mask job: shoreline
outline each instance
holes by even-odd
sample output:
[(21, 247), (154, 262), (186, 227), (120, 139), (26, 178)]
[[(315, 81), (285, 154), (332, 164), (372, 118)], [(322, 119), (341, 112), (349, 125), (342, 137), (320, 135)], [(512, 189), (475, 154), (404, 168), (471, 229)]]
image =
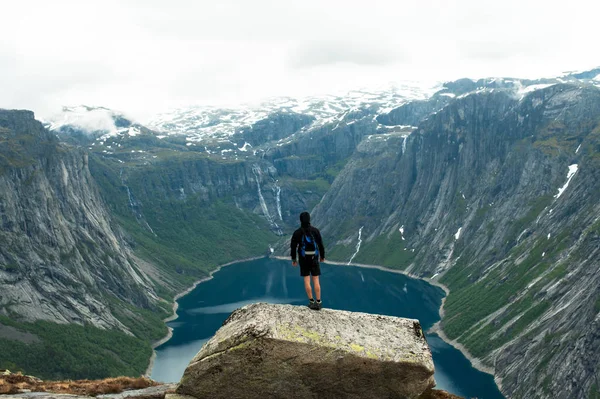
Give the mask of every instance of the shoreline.
[[(440, 327), (441, 320), (444, 316), (444, 307), (446, 299), (450, 292), (449, 288), (445, 285), (429, 278), (425, 278), (417, 276), (405, 271), (396, 269), (391, 269), (383, 266), (357, 263), (350, 264), (342, 262), (327, 260), (323, 263), (341, 266), (367, 268), (380, 270), (404, 275), (408, 277), (424, 281), (434, 286), (441, 288), (445, 293), (438, 312), (440, 316), (440, 321), (436, 322), (426, 333), (438, 335), (442, 340), (462, 353), (476, 370), (489, 374), (493, 377), (498, 389), (501, 390), (501, 379), (495, 376), (494, 369), (488, 366), (484, 365), (480, 359), (473, 356), (468, 351), (463, 345), (458, 342), (447, 337)], [(290, 260), (288, 257), (278, 256), (273, 257), (282, 260)]]
[[(436, 334), (446, 343), (461, 352), (474, 368), (481, 372), (488, 374), (492, 376), (497, 387), (501, 392), (502, 382), (501, 378), (495, 376), (494, 369), (483, 364), (481, 360), (471, 355), (465, 347), (458, 342), (447, 337), (440, 326), (441, 319), (444, 317), (444, 307), (446, 299), (450, 292), (449, 288), (445, 285), (437, 281), (412, 274), (403, 270), (393, 269), (384, 266), (358, 263), (349, 263), (327, 260), (323, 263), (341, 266), (376, 269), (387, 272), (401, 274), (411, 278), (424, 281), (443, 290), (445, 294), (441, 302), (438, 312), (440, 319), (426, 332), (430, 334)], [(173, 314), (163, 321), (166, 323), (177, 319), (177, 311), (179, 306), (177, 300), (193, 291), (198, 285), (213, 278), (213, 274), (225, 267), (238, 263), (255, 260), (267, 257), (285, 261), (291, 261), (290, 257), (282, 256), (259, 256), (255, 257), (237, 260), (219, 266), (210, 272), (208, 276), (195, 282), (192, 286), (179, 293), (174, 297), (173, 308)], [(152, 344), (153, 352), (149, 365), (144, 376), (150, 378), (156, 355), (155, 348), (167, 342), (172, 336), (172, 328), (168, 327), (168, 332), (166, 336)]]
[[(177, 311), (179, 307), (178, 300), (191, 292), (200, 284), (213, 278), (213, 274), (219, 271), (223, 268), (238, 263), (245, 262), (263, 258), (266, 256), (259, 256), (232, 261), (218, 266), (217, 268), (209, 272), (209, 275), (201, 279), (196, 281), (189, 287), (175, 295), (173, 299), (172, 314), (163, 320), (165, 324), (178, 318)], [(157, 354), (155, 349), (167, 342), (173, 337), (173, 329), (167, 326), (168, 332), (164, 337), (152, 343), (152, 354), (147, 368), (143, 376), (144, 377), (151, 378), (152, 371)]]

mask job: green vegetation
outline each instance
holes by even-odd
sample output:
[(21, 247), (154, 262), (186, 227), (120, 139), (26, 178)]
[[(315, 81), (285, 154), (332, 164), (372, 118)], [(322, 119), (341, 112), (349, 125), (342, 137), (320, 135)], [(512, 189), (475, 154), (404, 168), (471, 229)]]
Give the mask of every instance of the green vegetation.
[(586, 141), (582, 145), (582, 149), (585, 153), (589, 154), (590, 158), (594, 165), (598, 165), (600, 162), (600, 123), (598, 123), (588, 136)]
[(547, 155), (555, 156), (559, 155), (560, 151), (563, 149), (564, 145), (558, 141), (556, 137), (552, 137), (545, 140), (541, 140), (534, 142), (534, 147), (539, 149)]
[(149, 224), (153, 226), (156, 236), (150, 235), (145, 231), (141, 232), (138, 228), (131, 230), (142, 253), (155, 260), (168, 265), (168, 270), (176, 270), (178, 274), (198, 276), (200, 271), (207, 273), (219, 264), (238, 259), (259, 255), (266, 251), (268, 242), (274, 238), (265, 222), (260, 218), (237, 209), (234, 204), (216, 201), (202, 207), (190, 200), (183, 202), (162, 202), (160, 206), (150, 208), (145, 214)]
[[(539, 242), (531, 251), (528, 257), (519, 264), (509, 265), (502, 269), (497, 268), (488, 273), (485, 277), (472, 284), (465, 284), (463, 288), (453, 291), (446, 301), (445, 306), (448, 316), (444, 324), (444, 329), (450, 338), (456, 338), (466, 331), (480, 320), (499, 309), (507, 303), (512, 303), (514, 293), (519, 292), (531, 281), (549, 267), (548, 257), (542, 258), (545, 246)], [(450, 277), (444, 276), (443, 282), (450, 284), (453, 273), (448, 273)], [(460, 272), (465, 273), (465, 268)], [(466, 313), (464, 309), (470, 309)], [(452, 284), (449, 289), (453, 289)]]
[(19, 270), (19, 268), (18, 264), (14, 263), (10, 263), (6, 264), (0, 264), (0, 269), (5, 271), (8, 272), (15, 272)]
[(0, 323), (34, 334), (42, 341), (28, 344), (23, 342), (0, 338), (0, 368), (7, 368), (14, 372), (21, 371), (46, 379), (91, 379), (112, 376), (139, 376), (145, 372), (152, 349), (148, 342), (116, 330), (103, 330), (88, 325), (82, 326), (71, 324), (58, 324), (42, 321), (31, 323), (19, 323), (5, 317), (0, 317)]
[(460, 192), (458, 190), (455, 195), (455, 198), (453, 202), (454, 204), (454, 216), (455, 214), (458, 219), (464, 219), (467, 209), (467, 203)]
[(594, 383), (590, 388), (589, 395), (589, 399), (600, 399), (600, 384), (596, 383)]
[(555, 156), (572, 151), (573, 144), (581, 135), (573, 134), (562, 121), (557, 120), (553, 120), (545, 126), (538, 130), (533, 146), (537, 148), (547, 155), (551, 156)]
[[(498, 326), (493, 323), (488, 324), (488, 325), (467, 338), (465, 338), (463, 343), (468, 347), (470, 352), (476, 356), (483, 356), (513, 339), (526, 329), (527, 326), (545, 312), (550, 305), (547, 301), (535, 305), (525, 313), (518, 316), (518, 319), (503, 332), (496, 337), (492, 338), (498, 330)], [(503, 317), (501, 322), (503, 326), (510, 321), (507, 317)], [(512, 312), (507, 312), (507, 314), (515, 314)]]
[(507, 236), (509, 240), (513, 240), (513, 245), (515, 244), (514, 240), (518, 238), (519, 234), (532, 224), (544, 209), (552, 202), (553, 196), (551, 195), (548, 195), (539, 197), (531, 202), (529, 210), (525, 216), (513, 222), (511, 226), (510, 230)]
[(361, 249), (354, 260), (360, 263), (375, 264), (397, 269), (404, 269), (410, 265), (415, 259), (415, 254), (409, 246), (403, 241), (399, 232), (395, 231), (389, 238), (385, 235), (381, 235), (370, 242), (363, 242)]
[[(566, 229), (551, 239), (542, 236), (533, 243), (529, 242), (516, 246), (516, 239), (520, 233), (531, 225), (551, 200), (551, 195), (534, 200), (525, 216), (513, 222), (506, 235), (508, 242), (504, 249), (506, 261), (484, 275), (479, 275), (481, 269), (466, 256), (461, 255), (460, 262), (441, 279), (452, 290), (445, 303), (446, 316), (442, 326), (448, 336), (454, 339), (458, 338), (474, 356), (482, 357), (523, 333), (531, 324), (548, 309), (549, 303), (535, 301), (537, 292), (540, 288), (560, 279), (568, 273), (568, 262), (557, 262), (561, 254), (569, 245), (572, 239), (572, 232)], [(481, 321), (491, 314), (509, 304), (489, 325), (481, 327)], [(515, 293), (521, 292), (529, 286), (527, 294), (520, 298), (515, 298)], [(504, 332), (498, 333), (498, 325), (508, 326)], [(534, 285), (529, 285), (540, 275), (544, 276)]]
[(331, 184), (323, 177), (318, 177), (312, 180), (308, 179), (298, 179), (287, 177), (281, 180), (287, 182), (301, 192), (312, 192), (322, 197), (329, 189)]
[[(352, 255), (355, 251), (355, 244), (350, 244), (348, 245), (338, 245), (326, 247), (327, 249), (327, 259), (334, 261), (344, 262), (348, 262)], [(324, 243), (327, 245), (327, 242)]]
[(2, 173), (9, 168), (21, 168), (29, 166), (35, 162), (35, 158), (27, 153), (27, 145), (31, 144), (33, 140), (33, 136), (27, 135), (20, 139), (14, 140), (14, 138), (7, 140), (0, 138), (0, 173)]
[(166, 318), (171, 315), (172, 309), (171, 304), (166, 302), (162, 303), (162, 307), (153, 310), (137, 308), (132, 305), (115, 300), (111, 300), (109, 305), (112, 314), (120, 321), (138, 338), (146, 342), (153, 342), (158, 340), (167, 335), (168, 329), (163, 321)]
[(41, 125), (38, 125), (39, 130), (34, 130), (30, 132), (15, 132), (10, 129), (4, 128), (0, 128), (0, 174), (2, 174), (10, 168), (24, 168), (33, 165), (38, 159), (50, 157), (59, 151), (57, 139), (53, 136), (43, 130)]
[[(179, 196), (179, 190), (171, 187), (187, 173), (192, 173), (196, 168), (215, 167), (214, 173), (219, 173), (221, 164), (208, 160), (203, 155), (198, 164), (179, 158), (138, 169), (130, 169), (127, 181), (121, 180), (119, 164), (99, 157), (90, 157), (90, 169), (102, 189), (101, 193), (119, 224), (131, 235), (136, 254), (162, 268), (165, 273), (180, 282), (188, 284), (203, 276), (220, 264), (239, 259), (263, 254), (267, 248), (267, 244), (275, 239), (264, 219), (238, 209), (232, 197), (226, 197), (206, 199), (199, 194), (189, 194), (183, 201)], [(133, 210), (130, 203), (129, 191), (135, 203)]]
[(325, 171), (324, 176), (328, 182), (332, 183), (339, 174), (344, 168), (348, 161), (348, 158), (337, 161), (335, 164), (334, 164), (328, 167)]

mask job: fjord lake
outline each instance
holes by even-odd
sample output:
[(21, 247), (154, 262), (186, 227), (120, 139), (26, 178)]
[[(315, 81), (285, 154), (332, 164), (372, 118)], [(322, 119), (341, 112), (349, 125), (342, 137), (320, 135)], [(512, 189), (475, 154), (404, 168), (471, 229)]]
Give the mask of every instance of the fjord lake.
[[(178, 382), (188, 364), (205, 342), (212, 337), (232, 311), (247, 304), (259, 302), (306, 305), (307, 299), (298, 267), (292, 267), (291, 262), (272, 258), (263, 258), (234, 264), (215, 272), (213, 278), (200, 284), (187, 295), (179, 299), (178, 318), (168, 324), (173, 330), (172, 338), (156, 349), (157, 356), (150, 376), (155, 380), (165, 382)], [(325, 263), (321, 265), (321, 282), (323, 305), (328, 308), (419, 319), (425, 332), (440, 318), (438, 312), (444, 293), (441, 289), (421, 280), (411, 278), (401, 274), (370, 268), (342, 266)], [(427, 334), (427, 340), (432, 352), (435, 368), (436, 387), (463, 397), (486, 399), (503, 398), (491, 376), (475, 369), (461, 352), (446, 343), (434, 334)]]

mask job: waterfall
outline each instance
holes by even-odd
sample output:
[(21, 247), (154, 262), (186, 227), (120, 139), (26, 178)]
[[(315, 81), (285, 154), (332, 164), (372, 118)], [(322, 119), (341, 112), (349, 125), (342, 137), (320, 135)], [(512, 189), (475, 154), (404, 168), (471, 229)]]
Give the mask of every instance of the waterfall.
[(144, 220), (144, 222), (146, 226), (149, 230), (154, 236), (157, 236), (153, 229), (151, 227), (148, 223), (148, 222)]
[(137, 217), (136, 213), (135, 212), (135, 207), (133, 197), (130, 190), (125, 181), (125, 180), (122, 175), (123, 175), (123, 169), (120, 170), (120, 174), (119, 176), (121, 180), (121, 182), (127, 190), (129, 205), (131, 209), (133, 214)]
[(259, 200), (263, 213), (269, 222), (271, 224), (275, 223), (274, 222), (269, 212), (261, 189), (259, 177), (261, 173), (260, 169), (256, 166), (254, 166), (252, 170), (255, 176), (255, 178), (257, 185)]
[(358, 254), (362, 241), (361, 236), (362, 238), (362, 231), (364, 226), (363, 226), (359, 229), (358, 236), (358, 242), (356, 246), (356, 250), (354, 254), (352, 256), (347, 264), (348, 265), (350, 265), (355, 256)]
[(403, 156), (406, 150), (406, 146), (407, 138), (409, 136), (403, 136), (402, 151)]
[(135, 215), (134, 207), (133, 198), (130, 190), (128, 186), (126, 184), (125, 186), (126, 190), (127, 190), (129, 202), (130, 208), (131, 206), (132, 213), (133, 211)]
[(254, 165), (252, 169), (257, 185), (258, 194), (259, 198), (259, 202), (261, 206), (261, 208), (271, 227), (275, 229), (278, 235), (283, 235), (281, 228), (277, 224), (274, 219), (270, 214), (265, 200), (263, 196), (259, 177), (263, 174), (258, 166), (259, 165)]
[(132, 213), (136, 219), (141, 225), (146, 227), (154, 236), (157, 236), (154, 231), (145, 219), (143, 214), (138, 210), (136, 208), (135, 200), (132, 194), (130, 189), (126, 183), (123, 177), (123, 171), (121, 168), (120, 172), (120, 176), (121, 182), (126, 189), (127, 190), (129, 206), (130, 206)]
[(282, 221), (281, 201), (280, 198), (281, 191), (281, 187), (277, 184), (277, 181), (275, 181), (273, 188), (273, 190), (276, 196), (276, 200), (277, 212), (280, 220)]

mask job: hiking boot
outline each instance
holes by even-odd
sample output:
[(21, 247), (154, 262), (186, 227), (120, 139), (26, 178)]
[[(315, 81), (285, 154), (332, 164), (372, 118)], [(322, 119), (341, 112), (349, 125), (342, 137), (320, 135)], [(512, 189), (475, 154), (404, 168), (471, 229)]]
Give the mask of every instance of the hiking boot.
[(314, 299), (310, 299), (309, 302), (308, 306), (309, 308), (314, 310), (318, 310), (317, 307), (318, 306)]
[(322, 302), (323, 301), (319, 300), (317, 301), (316, 301), (315, 305), (315, 309), (317, 310), (321, 310), (322, 308)]

